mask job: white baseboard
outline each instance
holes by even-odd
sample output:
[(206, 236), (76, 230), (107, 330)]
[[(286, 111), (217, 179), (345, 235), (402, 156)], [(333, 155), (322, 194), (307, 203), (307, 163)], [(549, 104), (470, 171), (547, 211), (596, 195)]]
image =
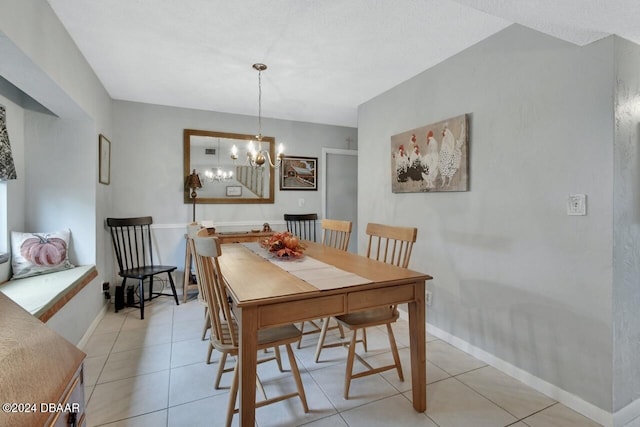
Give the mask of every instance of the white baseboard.
[(623, 408), (619, 410), (613, 414), (613, 427), (621, 427), (625, 426), (630, 427), (640, 427), (640, 399), (636, 399)]
[[(606, 427), (621, 427), (625, 424), (618, 424), (618, 420), (625, 423), (632, 420), (640, 414), (640, 399), (634, 402), (616, 413), (616, 416), (584, 400), (579, 397), (560, 388), (517, 367), (427, 322), (427, 332), (432, 335), (446, 342), (514, 378), (585, 416)], [(408, 320), (408, 315), (404, 310), (399, 310), (401, 318)], [(634, 405), (633, 410), (629, 410), (627, 415), (627, 407)], [(624, 411), (624, 414), (617, 415)]]
[(103, 306), (96, 316), (83, 336), (76, 346), (82, 350), (85, 346), (100, 322), (105, 315), (109, 306), (108, 300)]

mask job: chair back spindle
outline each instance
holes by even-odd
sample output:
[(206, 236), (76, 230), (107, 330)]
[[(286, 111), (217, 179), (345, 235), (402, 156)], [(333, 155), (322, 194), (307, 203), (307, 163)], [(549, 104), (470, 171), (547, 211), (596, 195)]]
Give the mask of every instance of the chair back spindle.
[(366, 256), (379, 261), (398, 266), (403, 268), (407, 268), (411, 257), (412, 249), (417, 237), (417, 228), (413, 227), (401, 227), (371, 223), (367, 224), (366, 233), (369, 236)]
[(352, 230), (352, 225), (351, 221), (346, 221), (327, 219), (321, 221), (322, 237), (322, 245), (333, 247), (345, 251), (348, 249), (349, 242)]
[(303, 240), (308, 240), (316, 242), (316, 222), (318, 218), (317, 214), (313, 213), (314, 214), (284, 214), (284, 218), (288, 231)]
[(142, 268), (149, 266), (154, 265), (151, 232), (152, 217), (142, 217), (140, 218), (107, 218), (107, 224), (110, 228), (113, 245), (120, 271)]

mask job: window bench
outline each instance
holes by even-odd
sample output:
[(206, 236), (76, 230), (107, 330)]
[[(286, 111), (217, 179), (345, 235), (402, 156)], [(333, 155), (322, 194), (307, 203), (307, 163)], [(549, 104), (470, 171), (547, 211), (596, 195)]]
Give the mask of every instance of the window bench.
[(20, 306), (43, 322), (47, 321), (98, 275), (95, 265), (86, 265), (51, 273), (13, 280), (0, 284), (0, 291)]

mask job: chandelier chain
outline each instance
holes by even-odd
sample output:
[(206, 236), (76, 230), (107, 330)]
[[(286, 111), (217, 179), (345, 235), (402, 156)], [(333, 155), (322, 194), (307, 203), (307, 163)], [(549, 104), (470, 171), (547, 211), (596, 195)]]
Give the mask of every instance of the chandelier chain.
[(261, 86), (261, 74), (262, 70), (259, 70), (258, 76), (259, 84), (259, 107), (258, 111), (259, 131), (258, 137), (261, 141), (262, 138), (261, 127), (261, 93), (262, 95)]

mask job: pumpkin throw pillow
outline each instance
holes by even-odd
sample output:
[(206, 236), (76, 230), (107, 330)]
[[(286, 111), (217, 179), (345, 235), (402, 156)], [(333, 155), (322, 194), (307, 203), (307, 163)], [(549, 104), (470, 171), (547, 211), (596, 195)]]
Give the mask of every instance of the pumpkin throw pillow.
[(17, 279), (37, 275), (50, 273), (75, 267), (69, 262), (68, 255), (68, 248), (70, 237), (70, 230), (63, 230), (50, 233), (38, 233), (16, 232), (11, 232), (12, 262), (12, 268), (13, 272), (12, 279)]

